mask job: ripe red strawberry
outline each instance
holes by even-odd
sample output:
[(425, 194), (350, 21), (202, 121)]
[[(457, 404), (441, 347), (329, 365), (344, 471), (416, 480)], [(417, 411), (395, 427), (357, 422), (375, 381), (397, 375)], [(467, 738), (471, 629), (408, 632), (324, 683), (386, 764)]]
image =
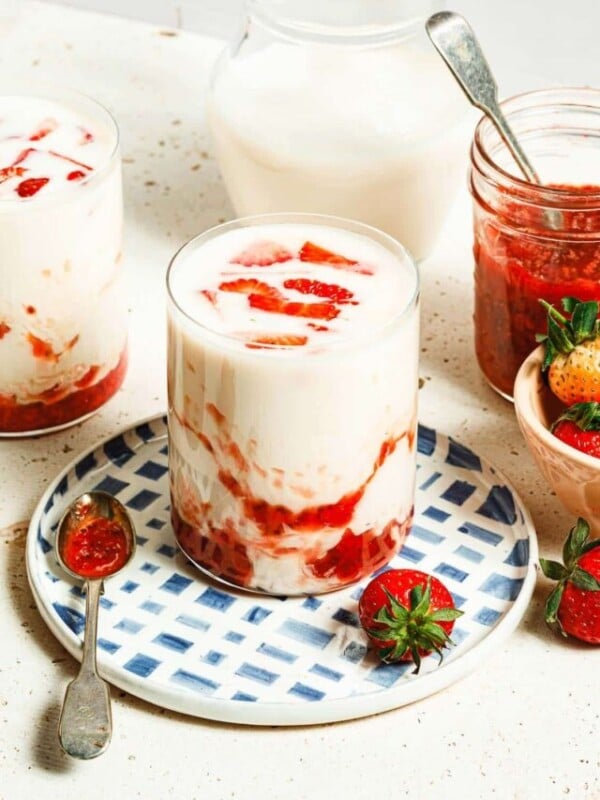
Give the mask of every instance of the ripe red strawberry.
[(303, 278), (297, 278), (295, 279), (286, 279), (283, 284), (285, 288), (292, 289), (304, 294), (309, 294), (328, 299), (333, 302), (339, 304), (349, 303), (354, 296), (352, 292), (335, 284), (324, 283), (320, 281)]
[(600, 458), (600, 403), (592, 402), (588, 403), (577, 403), (568, 408), (555, 422), (551, 429), (553, 434), (563, 442), (593, 457)]
[(28, 169), (22, 167), (18, 167), (14, 165), (0, 169), (0, 184), (12, 178), (17, 177), (22, 177)]
[(351, 266), (355, 265), (359, 262), (347, 258), (328, 250), (308, 241), (303, 244), (299, 254), (299, 259), (304, 262), (317, 263), (325, 263), (334, 265)]
[(28, 178), (18, 184), (16, 190), (20, 197), (25, 198), (33, 196), (49, 182), (49, 178)]
[(293, 258), (293, 255), (284, 246), (272, 241), (257, 241), (248, 247), (238, 255), (231, 259), (230, 263), (240, 264), (247, 267), (256, 266), (262, 267), (284, 262)]
[(339, 269), (343, 269), (365, 275), (373, 275), (372, 270), (364, 266), (359, 266), (359, 262), (345, 257), (321, 247), (311, 242), (305, 242), (300, 251), (298, 256), (301, 261), (313, 263), (324, 264)]
[(56, 129), (58, 125), (57, 121), (51, 118), (49, 118), (42, 121), (34, 132), (29, 138), (30, 141), (38, 141), (44, 138), (51, 133)]
[(563, 548), (563, 564), (552, 560), (540, 559), (540, 565), (545, 576), (559, 582), (548, 598), (545, 610), (546, 622), (551, 626), (556, 626), (563, 635), (569, 635), (586, 642), (600, 645), (600, 539), (589, 541), (589, 525), (585, 519), (579, 518), (576, 524), (571, 530)]
[(261, 336), (255, 337), (252, 341), (247, 343), (246, 346), (251, 349), (259, 349), (274, 346), (286, 347), (293, 346), (302, 346), (306, 344), (308, 340), (306, 336), (291, 334), (266, 334)]
[(545, 343), (546, 349), (542, 370), (548, 370), (548, 383), (551, 390), (566, 406), (576, 403), (600, 401), (600, 322), (598, 315), (599, 306), (596, 301), (581, 302), (575, 298), (566, 297), (561, 300), (563, 310), (571, 316), (569, 320), (546, 301), (540, 301), (547, 310), (547, 334), (536, 336), (537, 341)]
[(418, 673), (422, 657), (434, 651), (442, 658), (442, 649), (452, 643), (449, 637), (455, 621), (463, 613), (456, 609), (451, 595), (444, 585), (435, 577), (414, 569), (391, 569), (376, 576), (367, 586), (360, 598), (358, 611), (361, 624), (381, 660), (387, 663), (413, 660)]
[(276, 298), (283, 299), (283, 295), (276, 288), (254, 278), (242, 278), (231, 281), (222, 282), (218, 287), (222, 291), (240, 293), (248, 295), (261, 295)]
[(285, 314), (291, 316), (315, 319), (330, 320), (338, 316), (340, 312), (332, 303), (303, 303), (287, 301), (281, 297), (266, 296), (263, 294), (249, 294), (249, 300), (250, 306), (267, 312)]

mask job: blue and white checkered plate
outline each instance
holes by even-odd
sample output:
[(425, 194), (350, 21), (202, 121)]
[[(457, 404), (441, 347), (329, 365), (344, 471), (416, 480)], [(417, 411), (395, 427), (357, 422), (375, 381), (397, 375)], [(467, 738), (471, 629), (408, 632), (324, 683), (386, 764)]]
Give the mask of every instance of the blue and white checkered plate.
[(157, 416), (81, 455), (49, 485), (32, 518), (27, 545), (28, 574), (36, 602), (51, 631), (73, 656), (81, 658), (85, 600), (79, 587), (60, 570), (52, 550), (56, 528), (65, 506), (86, 490), (103, 489), (116, 495), (131, 511), (138, 534), (138, 551), (127, 570), (106, 583), (100, 611), (98, 651), (99, 669), (107, 681), (149, 702), (199, 717), (254, 725), (288, 725), (322, 723), (364, 716), (398, 707), (441, 690), (486, 660), (517, 626), (534, 590), (537, 544), (530, 516), (505, 478), (471, 450), (427, 427), (419, 427), (415, 525), (392, 567), (414, 567), (441, 577), (464, 614), (457, 622), (452, 637), (456, 644), (438, 667), (437, 655), (424, 659), (419, 676), (409, 664), (383, 665), (369, 652), (357, 619), (357, 601), (366, 582), (331, 594), (304, 598), (274, 598), (233, 591), (205, 577), (177, 550), (169, 521), (166, 418)]

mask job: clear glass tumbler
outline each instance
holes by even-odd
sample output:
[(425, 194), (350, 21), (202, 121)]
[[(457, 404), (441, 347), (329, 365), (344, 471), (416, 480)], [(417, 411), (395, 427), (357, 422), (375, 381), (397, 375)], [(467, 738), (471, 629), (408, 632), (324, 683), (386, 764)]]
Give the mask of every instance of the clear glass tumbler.
[(0, 436), (48, 432), (80, 421), (105, 403), (120, 387), (126, 371), (127, 308), (122, 283), (122, 195), (118, 127), (109, 113), (95, 101), (73, 92), (39, 85), (16, 85), (0, 86)]
[[(319, 215), (277, 214), (237, 220), (209, 230), (186, 244), (173, 259), (168, 272), (168, 374), (171, 511), (176, 538), (183, 551), (198, 567), (228, 584), (278, 595), (326, 592), (354, 582), (387, 563), (400, 548), (412, 522), (415, 472), (418, 371), (418, 275), (415, 264), (401, 245), (387, 235), (362, 224)], [(387, 278), (377, 277), (378, 260), (386, 263)], [(332, 241), (350, 260), (328, 252)], [(214, 270), (220, 259), (224, 266), (214, 282)]]

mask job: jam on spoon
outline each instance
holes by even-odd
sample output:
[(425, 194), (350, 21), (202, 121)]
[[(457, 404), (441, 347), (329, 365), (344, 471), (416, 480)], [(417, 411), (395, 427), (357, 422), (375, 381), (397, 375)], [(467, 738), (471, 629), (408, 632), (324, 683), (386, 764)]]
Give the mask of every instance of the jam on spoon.
[(122, 504), (108, 493), (98, 491), (83, 494), (70, 505), (59, 524), (55, 547), (59, 564), (73, 577), (85, 580), (86, 606), (84, 641), (80, 672), (68, 686), (59, 723), (59, 741), (66, 753), (76, 758), (89, 759), (98, 756), (109, 746), (112, 730), (109, 686), (98, 676), (96, 660), (97, 625), (99, 600), (103, 590), (103, 580), (116, 574), (130, 561), (135, 551), (135, 534), (132, 521)]

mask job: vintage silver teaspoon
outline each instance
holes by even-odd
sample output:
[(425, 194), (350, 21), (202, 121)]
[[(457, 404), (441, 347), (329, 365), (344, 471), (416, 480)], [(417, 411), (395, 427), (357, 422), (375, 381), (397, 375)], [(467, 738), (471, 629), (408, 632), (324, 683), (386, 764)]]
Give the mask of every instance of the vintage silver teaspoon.
[[(449, 68), (471, 103), (482, 111), (493, 123), (527, 181), (536, 184), (541, 184), (539, 176), (527, 157), (504, 115), (498, 101), (497, 84), (479, 43), (469, 23), (459, 14), (449, 11), (443, 11), (432, 15), (426, 22), (426, 30), (430, 39)], [(556, 209), (545, 209), (544, 214), (545, 225), (550, 229), (556, 230), (562, 227), (562, 214)]]
[(525, 154), (502, 112), (498, 100), (497, 84), (479, 43), (469, 23), (460, 15), (454, 12), (444, 11), (433, 15), (426, 21), (426, 30), (430, 39), (449, 68), (471, 103), (484, 112), (494, 124), (528, 182), (540, 184), (541, 180)]
[(99, 600), (103, 590), (103, 580), (116, 574), (129, 562), (134, 554), (136, 543), (134, 527), (128, 512), (118, 500), (108, 493), (96, 491), (81, 495), (68, 508), (62, 518), (57, 531), (55, 550), (60, 565), (71, 576), (85, 581), (86, 601), (85, 628), (81, 666), (77, 677), (68, 685), (59, 722), (59, 740), (64, 751), (75, 758), (90, 759), (100, 755), (109, 745), (112, 733), (112, 723), (109, 686), (97, 675), (96, 648)]

